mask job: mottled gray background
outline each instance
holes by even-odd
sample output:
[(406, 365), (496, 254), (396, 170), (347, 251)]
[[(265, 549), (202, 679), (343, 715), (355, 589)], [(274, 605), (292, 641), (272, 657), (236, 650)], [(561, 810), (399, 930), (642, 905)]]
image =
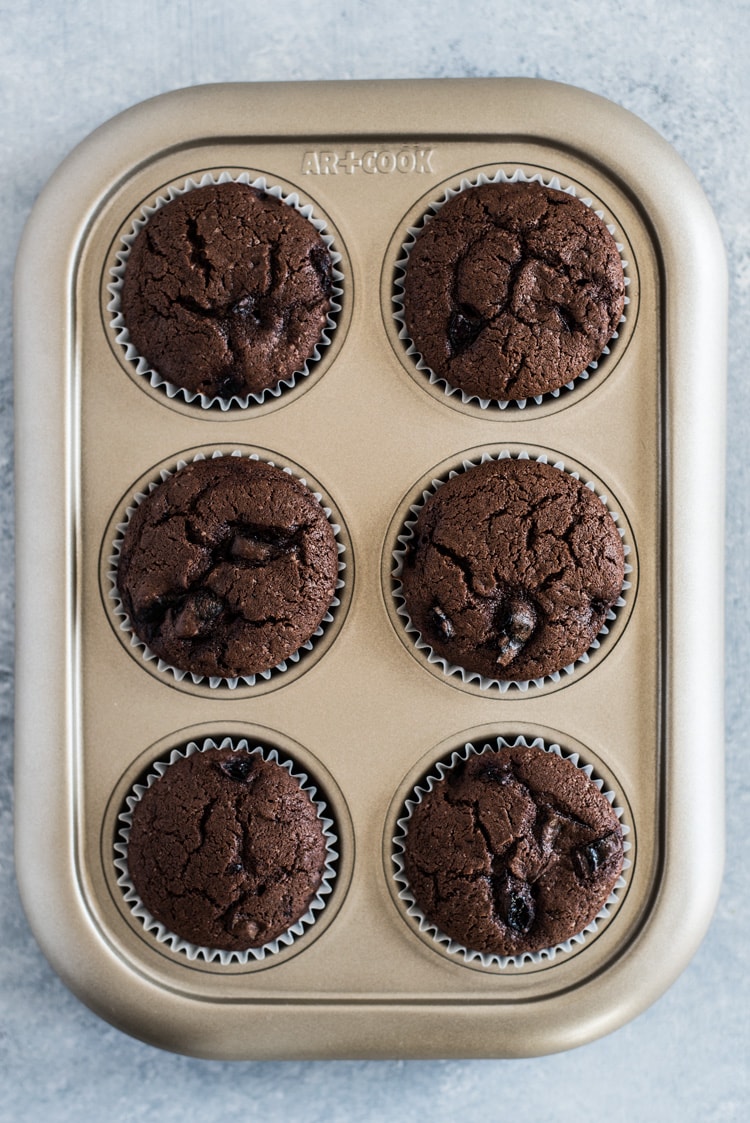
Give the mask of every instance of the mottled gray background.
[[(524, 0), (520, 4), (499, 0), (300, 0), (276, 4), (222, 0), (117, 4), (88, 0), (49, 4), (0, 0), (0, 367), (2, 414), (0, 457), (5, 482), (0, 502), (0, 1119), (70, 1121), (234, 1119), (375, 1120), (571, 1120), (596, 1114), (613, 1121), (738, 1120), (750, 1117), (748, 1078), (748, 881), (745, 855), (750, 811), (746, 746), (750, 604), (747, 593), (750, 409), (750, 233), (746, 167), (750, 144), (749, 0), (599, 0)], [(727, 673), (728, 865), (720, 906), (700, 952), (670, 991), (635, 1021), (607, 1038), (570, 1053), (529, 1061), (218, 1063), (181, 1058), (139, 1043), (100, 1021), (72, 996), (47, 966), (27, 926), (18, 898), (12, 860), (13, 629), (13, 450), (11, 305), (13, 261), (23, 225), (39, 190), (63, 157), (92, 129), (132, 103), (175, 87), (216, 81), (519, 75), (555, 79), (594, 90), (641, 116), (671, 142), (701, 181), (717, 213), (728, 251), (731, 289), (730, 315), (727, 546)], [(712, 370), (705, 370), (706, 402), (712, 398)]]

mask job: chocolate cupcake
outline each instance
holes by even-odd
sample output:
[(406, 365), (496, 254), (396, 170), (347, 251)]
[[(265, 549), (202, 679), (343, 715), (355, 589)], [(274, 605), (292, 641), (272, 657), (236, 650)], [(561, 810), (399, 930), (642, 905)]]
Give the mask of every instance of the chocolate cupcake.
[(501, 179), (466, 187), (442, 204), (423, 226), (408, 251), (403, 280), (403, 321), (410, 341), (432, 374), (468, 397), (505, 402), (538, 398), (569, 384), (597, 360), (616, 331), (624, 309), (626, 284), (620, 252), (606, 225), (591, 208), (570, 193), (533, 181)]
[(449, 950), (506, 960), (566, 947), (592, 924), (621, 882), (625, 844), (618, 814), (591, 774), (576, 765), (577, 758), (563, 759), (557, 746), (546, 749), (540, 739), (529, 745), (520, 737), (512, 747), (502, 740), (477, 752), (470, 744), (418, 787), (401, 822), (394, 858), (405, 897), (423, 927), (450, 944)]
[(296, 654), (316, 634), (333, 601), (338, 577), (338, 550), (334, 530), (317, 498), (302, 482), (267, 461), (231, 455), (196, 460), (178, 469), (143, 497), (124, 528), (115, 578), (117, 594), (132, 631), (147, 648), (171, 668), (214, 679), (232, 679), (265, 673)]
[(323, 895), (329, 892), (336, 852), (330, 823), (305, 776), (293, 773), (292, 766), (279, 763), (275, 750), (249, 749), (246, 741), (224, 740), (219, 748), (211, 741), (173, 752), (169, 762), (159, 763), (143, 785), (136, 788), (122, 817), (121, 841), (116, 844), (121, 885), (134, 912), (161, 941), (210, 959), (217, 953), (251, 953), (256, 959), (289, 943), (314, 919), (314, 910), (323, 907)]
[(553, 675), (585, 656), (620, 597), (625, 575), (624, 549), (618, 528), (602, 500), (575, 476), (540, 459), (502, 457), (468, 465), (435, 489), (409, 526), (396, 570), (409, 627), (417, 630), (421, 641), (452, 670), (458, 668), (488, 680), (523, 683)]
[(322, 342), (333, 306), (334, 264), (328, 242), (309, 218), (278, 196), (244, 181), (209, 182), (177, 194), (154, 210), (131, 241), (121, 286), (113, 286), (131, 357), (138, 356), (167, 386), (183, 390), (189, 401), (199, 395), (203, 403), (258, 400), (304, 370)]

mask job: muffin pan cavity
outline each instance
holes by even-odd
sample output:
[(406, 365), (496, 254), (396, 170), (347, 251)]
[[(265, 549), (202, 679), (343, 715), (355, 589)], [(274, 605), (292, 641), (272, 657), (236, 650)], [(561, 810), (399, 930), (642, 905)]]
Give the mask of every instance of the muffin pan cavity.
[[(488, 731), (479, 729), (439, 746), (436, 753), (420, 763), (422, 770), (415, 783), (413, 771), (399, 788), (388, 817), (383, 849), (393, 900), (412, 932), (436, 952), (479, 971), (542, 972), (559, 957), (575, 955), (611, 922), (627, 893), (629, 880), (635, 863), (635, 842), (627, 804), (616, 782), (602, 774), (587, 754), (585, 746), (559, 735), (562, 744), (539, 736), (527, 737), (522, 734), (488, 735)], [(612, 889), (596, 916), (571, 937), (556, 945), (512, 955), (479, 952), (447, 936), (419, 906), (410, 885), (405, 866), (409, 831), (415, 809), (436, 786), (447, 780), (466, 762), (478, 756), (486, 760), (491, 771), (497, 753), (515, 747), (548, 753), (570, 763), (590, 780), (610, 805), (622, 839), (622, 870), (613, 880)], [(534, 831), (543, 851), (545, 824), (553, 853), (552, 866), (565, 861), (564, 848), (554, 855), (561, 821), (549, 812), (546, 792), (539, 803)], [(530, 884), (531, 905), (540, 896), (534, 880), (545, 875), (544, 864), (540, 869), (535, 869)], [(593, 863), (588, 855), (586, 870), (579, 870), (582, 885), (593, 872), (597, 856), (594, 852)], [(492, 845), (492, 826), (480, 826), (476, 830)], [(504, 859), (499, 850), (493, 861), (493, 874), (499, 857), (507, 865), (512, 845)], [(509, 864), (517, 865), (522, 844)], [(451, 858), (446, 859), (446, 870), (451, 869)]]
[[(221, 1059), (527, 1056), (567, 1049), (616, 1028), (653, 1002), (686, 965), (706, 930), (718, 891), (722, 861), (722, 498), (712, 466), (723, 463), (725, 270), (716, 224), (699, 186), (668, 146), (633, 116), (583, 91), (535, 80), (494, 80), (221, 85), (178, 91), (133, 108), (93, 133), (64, 163), (38, 200), (20, 248), (16, 285), (17, 542), (18, 546), (16, 788), (18, 881), (32, 929), (53, 966), (89, 1006), (124, 1030), (164, 1048)], [(503, 407), (449, 393), (408, 355), (395, 301), (403, 247), (433, 204), (498, 172), (571, 190), (613, 228), (629, 281), (623, 323), (595, 368), (556, 395)], [(394, 840), (409, 792), (455, 750), (520, 737), (576, 754), (614, 796), (630, 831), (626, 884), (582, 942), (537, 960), (487, 965), (449, 952), (409, 916), (394, 875)], [(130, 356), (113, 304), (125, 241), (162, 200), (230, 179), (258, 183), (323, 226), (335, 256), (337, 308), (309, 372), (258, 400), (188, 401)], [(337, 860), (325, 904), (290, 944), (244, 962), (188, 955), (135, 917), (117, 879), (118, 818), (134, 785), (175, 751), (226, 738), (274, 750), (312, 780), (335, 827)], [(538, 679), (500, 681), (440, 664), (408, 626), (398, 576), (417, 509), (429, 493), (475, 464), (509, 458), (547, 461), (544, 471), (578, 477), (573, 491), (608, 545), (555, 517), (531, 531), (599, 561), (608, 581), (586, 587), (583, 657)], [(172, 537), (177, 500), (150, 521), (137, 505), (184, 463), (219, 455), (269, 461), (317, 495), (335, 533), (339, 585), (319, 633), (280, 666), (242, 676), (232, 628), (252, 600), (254, 622), (284, 624), (307, 539), (293, 519), (254, 522), (249, 506), (206, 489), (207, 518)], [(524, 643), (532, 671), (547, 607), (488, 552), (480, 589), (504, 583), (486, 615), (504, 668)], [(202, 671), (173, 670), (135, 640), (117, 590), (121, 540), (132, 517), (132, 544), (148, 520), (156, 568), (138, 572), (138, 611), (154, 607), (143, 634), (177, 661), (199, 649)], [(267, 575), (278, 613), (246, 594), (283, 555), (283, 577)], [(196, 268), (208, 269), (200, 232), (189, 238)], [(207, 526), (230, 528), (214, 550)], [(200, 566), (210, 553), (208, 593)], [(173, 582), (176, 555), (188, 559)]]
[[(599, 480), (594, 479), (586, 467), (547, 449), (518, 446), (487, 446), (472, 449), (437, 466), (418, 481), (401, 502), (393, 518), (385, 543), (381, 567), (384, 597), (390, 616), (400, 638), (422, 666), (444, 682), (478, 694), (516, 692), (521, 696), (560, 689), (595, 667), (616, 643), (626, 627), (637, 593), (637, 554), (631, 528), (610, 490)], [(611, 516), (622, 543), (624, 559), (624, 579), (620, 590), (590, 646), (571, 662), (538, 677), (523, 679), (486, 677), (478, 671), (463, 667), (436, 652), (430, 643), (430, 637), (421, 633), (409, 615), (402, 583), (403, 570), (416, 543), (415, 531), (418, 518), (429, 498), (437, 493), (442, 484), (482, 464), (510, 457), (541, 462), (570, 475), (598, 497)], [(466, 559), (458, 557), (452, 560), (465, 574), (465, 580), (470, 587), (476, 580)], [(439, 626), (452, 631), (453, 627), (441, 611)], [(527, 537), (537, 534), (538, 524), (527, 531)]]
[[(256, 726), (218, 723), (211, 735), (207, 727), (170, 735), (138, 756), (114, 788), (102, 825), (101, 872), (113, 901), (126, 921), (145, 943), (168, 961), (210, 974), (247, 973), (278, 965), (308, 946), (325, 931), (346, 895), (352, 871), (352, 829), (348, 810), (338, 787), (323, 765), (304, 748), (280, 732)], [(158, 922), (138, 898), (129, 872), (128, 851), (133, 809), (148, 787), (166, 774), (171, 764), (196, 753), (229, 750), (241, 757), (256, 756), (276, 764), (298, 783), (317, 809), (325, 841), (325, 860), (320, 887), (306, 912), (277, 938), (265, 944), (240, 951), (196, 947)], [(226, 841), (227, 853), (232, 849), (233, 839), (228, 835)], [(207, 821), (212, 809), (208, 808), (204, 817)]]
[[(102, 321), (109, 326), (109, 337), (114, 353), (126, 372), (157, 399), (173, 406), (221, 412), (235, 418), (238, 411), (275, 408), (322, 377), (346, 334), (338, 328), (349, 318), (343, 306), (346, 262), (345, 252), (329, 218), (301, 195), (299, 185), (269, 181), (265, 175), (247, 170), (217, 168), (193, 171), (183, 179), (161, 185), (128, 216), (114, 240), (102, 275)], [(328, 253), (328, 312), (316, 342), (308, 348), (308, 357), (265, 389), (224, 394), (201, 392), (170, 380), (135, 347), (123, 309), (123, 285), (135, 239), (161, 209), (195, 191), (232, 183), (250, 187), (263, 196), (287, 205), (309, 223)], [(254, 318), (272, 345), (277, 347), (288, 333), (288, 323), (276, 308), (264, 308), (264, 294), (250, 293), (246, 282), (233, 279), (234, 267), (220, 256), (215, 260), (205, 252), (208, 223), (201, 227), (189, 216), (186, 225), (190, 241), (189, 252), (180, 249), (178, 260), (186, 255), (189, 262), (182, 267), (180, 277), (194, 271), (204, 277), (199, 287), (178, 295), (177, 302), (185, 307), (188, 318), (181, 329), (184, 335), (201, 328), (202, 323), (216, 326), (217, 338), (225, 340), (229, 356), (242, 350), (243, 321)], [(259, 257), (255, 269), (263, 269), (265, 248), (268, 252), (268, 279), (263, 282), (270, 290), (284, 282), (277, 279), (289, 250), (283, 243), (264, 246), (262, 241), (249, 251)], [(305, 298), (302, 289), (295, 298), (300, 306)], [(177, 331), (169, 346), (179, 343)], [(164, 252), (160, 243), (156, 256)]]
[[(351, 542), (342, 517), (318, 483), (298, 465), (290, 464), (289, 460), (267, 450), (207, 447), (187, 451), (156, 466), (138, 480), (116, 509), (107, 527), (100, 554), (100, 584), (102, 599), (116, 635), (127, 651), (150, 673), (180, 689), (206, 696), (216, 690), (249, 697), (284, 685), (302, 675), (325, 654), (343, 625), (352, 597), (354, 570)], [(122, 599), (118, 582), (119, 564), (124, 535), (132, 515), (143, 499), (187, 464), (225, 456), (245, 458), (274, 466), (306, 486), (320, 505), (334, 535), (338, 572), (330, 604), (312, 635), (272, 667), (251, 673), (226, 677), (199, 672), (188, 667), (175, 667), (154, 653), (142, 635), (136, 634)], [(267, 552), (272, 566), (274, 554), (282, 554), (286, 548), (282, 541), (276, 549), (270, 541)], [(227, 542), (217, 540), (217, 566), (228, 551)], [(292, 542), (289, 548), (294, 555), (306, 546)], [(248, 621), (247, 629), (260, 628), (262, 620)], [(256, 558), (245, 563), (258, 573)], [(195, 533), (188, 528), (188, 538)]]

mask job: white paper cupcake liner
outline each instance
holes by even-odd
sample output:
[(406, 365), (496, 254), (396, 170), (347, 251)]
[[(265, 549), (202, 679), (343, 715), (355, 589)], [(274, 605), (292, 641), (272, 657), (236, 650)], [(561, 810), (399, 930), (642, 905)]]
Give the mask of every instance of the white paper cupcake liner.
[[(222, 965), (241, 964), (262, 960), (289, 946), (314, 923), (333, 887), (339, 855), (333, 819), (327, 817), (326, 803), (316, 798), (317, 791), (304, 772), (295, 769), (291, 761), (279, 759), (277, 751), (257, 745), (251, 748), (245, 738), (236, 742), (227, 736), (218, 744), (210, 738), (199, 744), (191, 741), (184, 749), (174, 749), (167, 760), (157, 762), (142, 784), (136, 784), (126, 799), (126, 809), (119, 816), (118, 839), (113, 846), (117, 856), (113, 862), (119, 872), (117, 882), (132, 913), (156, 941), (167, 946), (174, 952), (182, 953), (190, 960), (202, 959), (208, 962), (218, 962)], [(259, 754), (265, 761), (279, 764), (294, 778), (316, 807), (326, 843), (327, 856), (321, 883), (313, 900), (304, 915), (279, 937), (260, 947), (241, 951), (210, 948), (195, 945), (176, 935), (155, 919), (139, 898), (129, 874), (128, 849), (133, 811), (143, 795), (178, 759), (215, 748)]]
[[(130, 519), (141, 502), (163, 482), (189, 462), (179, 459), (171, 470), (162, 469), (159, 480), (149, 482), (148, 491), (135, 493), (126, 509), (124, 520), (116, 525), (117, 536), (112, 543), (112, 552), (108, 560), (109, 566), (106, 576), (110, 586), (107, 594), (110, 607), (120, 633), (124, 633), (130, 646), (138, 651), (143, 661), (152, 665), (161, 673), (171, 676), (178, 682), (188, 679), (195, 685), (206, 684), (212, 689), (225, 688), (234, 691), (239, 685), (253, 686), (260, 681), (268, 681), (272, 676), (282, 674), (299, 661), (303, 653), (312, 651), (316, 642), (334, 621), (334, 614), (341, 604), (341, 598), (335, 594), (321, 622), (308, 640), (276, 666), (255, 674), (230, 678), (207, 676), (176, 668), (159, 657), (136, 634), (120, 597), (118, 587), (118, 568), (123, 538)], [(332, 521), (332, 510), (324, 505), (320, 492), (310, 491), (320, 504), (334, 532), (338, 555), (338, 576), (335, 587), (338, 593), (344, 588), (345, 582), (342, 575), (347, 566), (344, 557), (346, 547), (341, 539), (342, 529), (340, 525)], [(254, 452), (248, 458), (254, 460), (263, 460), (270, 465), (282, 467), (283, 471), (307, 487), (306, 479), (295, 475), (291, 468), (278, 465)], [(193, 461), (206, 459), (206, 454), (200, 452), (193, 457)], [(210, 455), (212, 459), (226, 455), (217, 449)], [(236, 450), (228, 455), (242, 457), (242, 451)]]
[[(170, 399), (180, 396), (188, 403), (194, 403), (207, 410), (217, 406), (225, 412), (233, 406), (243, 408), (261, 404), (270, 397), (277, 398), (286, 390), (292, 389), (300, 379), (309, 375), (312, 364), (319, 360), (323, 349), (330, 344), (341, 308), (343, 274), (338, 267), (343, 257), (334, 247), (334, 239), (326, 230), (326, 223), (315, 216), (312, 205), (302, 204), (297, 193), (286, 193), (277, 185), (268, 186), (265, 177), (252, 178), (248, 172), (235, 176), (226, 171), (218, 175), (208, 172), (196, 180), (188, 177), (181, 186), (170, 185), (165, 195), (160, 195), (151, 203), (143, 206), (130, 231), (122, 237), (122, 243), (116, 254), (118, 264), (109, 271), (114, 280), (106, 286), (112, 298), (107, 305), (111, 328), (115, 331), (117, 343), (123, 348), (125, 359), (134, 366), (135, 373), (148, 379), (152, 387), (163, 390)], [(331, 257), (333, 286), (327, 322), (312, 353), (302, 368), (263, 391), (229, 398), (200, 394), (174, 384), (166, 379), (140, 354), (132, 343), (121, 309), (121, 294), (127, 263), (135, 238), (156, 211), (174, 199), (192, 190), (230, 182), (243, 183), (275, 197), (292, 207), (311, 223), (321, 237)]]
[(405, 802), (403, 815), (397, 820), (398, 832), (392, 841), (393, 853), (394, 879), (399, 887), (398, 898), (403, 903), (407, 916), (411, 918), (420, 932), (431, 936), (441, 950), (469, 964), (491, 970), (500, 970), (510, 967), (518, 968), (528, 964), (538, 964), (569, 952), (584, 943), (610, 917), (612, 908), (617, 904), (627, 884), (627, 871), (632, 865), (626, 854), (632, 847), (626, 836), (630, 833), (629, 825), (621, 823), (624, 854), (623, 869), (603, 907), (592, 921), (579, 933), (567, 940), (551, 947), (514, 956), (482, 953), (464, 946), (447, 935), (428, 919), (417, 905), (405, 873), (404, 855), (410, 820), (415, 807), (421, 803), (426, 794), (454, 768), (471, 756), (517, 746), (539, 748), (570, 762), (591, 780), (612, 806), (614, 814), (621, 820), (624, 812), (612, 790), (604, 790), (604, 781), (594, 776), (594, 766), (580, 763), (579, 753), (565, 753), (558, 744), (548, 743), (539, 737), (530, 741), (519, 735), (513, 742), (500, 737), (477, 748), (471, 742), (453, 752), (448, 760), (438, 762), (432, 772), (414, 788), (412, 795)]
[[(509, 175), (503, 168), (491, 176), (481, 173), (474, 179), (462, 179), (457, 188), (448, 188), (443, 197), (430, 204), (419, 225), (407, 228), (407, 238), (401, 248), (401, 254), (396, 263), (395, 290), (392, 300), (394, 307), (394, 318), (399, 324), (398, 338), (404, 343), (406, 355), (412, 359), (417, 370), (424, 373), (430, 385), (440, 387), (448, 398), (458, 394), (463, 404), (473, 403), (483, 411), (492, 406), (504, 410), (513, 405), (522, 410), (531, 402), (537, 405), (548, 399), (558, 398), (563, 390), (572, 391), (578, 382), (587, 380), (598, 368), (600, 360), (611, 353), (610, 346), (619, 336), (619, 330), (614, 333), (597, 359), (593, 360), (573, 379), (559, 388), (531, 398), (503, 400), (482, 398), (451, 385), (448, 380), (434, 373), (412, 341), (405, 323), (404, 312), (404, 279), (410, 252), (420, 232), (446, 202), (467, 189), (492, 183), (536, 182), (546, 187), (562, 191), (579, 199), (585, 205), (593, 209), (592, 198), (579, 196), (573, 184), (563, 186), (557, 175), (547, 179), (540, 173), (529, 176), (519, 168)], [(629, 264), (623, 257), (624, 244), (618, 241), (616, 227), (606, 222), (603, 211), (593, 211), (614, 238), (622, 263), (626, 287), (631, 283), (627, 270)], [(630, 301), (626, 291), (624, 309), (618, 325), (626, 323), (625, 312)]]
[[(391, 573), (393, 583), (391, 592), (396, 604), (396, 611), (403, 621), (406, 632), (413, 639), (416, 650), (423, 653), (429, 663), (440, 667), (447, 676), (460, 676), (464, 683), (477, 685), (483, 690), (497, 690), (503, 693), (513, 688), (525, 693), (532, 687), (542, 687), (547, 683), (559, 683), (564, 676), (574, 675), (577, 667), (589, 663), (592, 652), (598, 651), (602, 641), (609, 633), (608, 625), (617, 619), (617, 615), (626, 605), (626, 595), (632, 586), (626, 575), (633, 573), (633, 566), (626, 561), (632, 549), (625, 539), (625, 530), (618, 525), (621, 516), (609, 504), (607, 496), (597, 491), (593, 482), (584, 480), (584, 485), (598, 497), (613, 519), (623, 543), (625, 578), (620, 595), (605, 617), (605, 622), (587, 650), (575, 661), (548, 675), (524, 681), (491, 679), (452, 663), (435, 652), (414, 624), (406, 608), (401, 581), (405, 559), (414, 535), (415, 524), (426, 502), (448, 480), (487, 461), (513, 458), (535, 460), (542, 463), (549, 463), (546, 454), (533, 456), (523, 450), (517, 454), (503, 451), (498, 454), (483, 453), (479, 459), (462, 461), (460, 469), (454, 469), (443, 479), (432, 479), (430, 487), (422, 492), (421, 499), (409, 507), (411, 513), (398, 537), (399, 547), (393, 551), (394, 564)], [(578, 471), (569, 471), (563, 461), (555, 461), (552, 466), (578, 480), (582, 477)]]

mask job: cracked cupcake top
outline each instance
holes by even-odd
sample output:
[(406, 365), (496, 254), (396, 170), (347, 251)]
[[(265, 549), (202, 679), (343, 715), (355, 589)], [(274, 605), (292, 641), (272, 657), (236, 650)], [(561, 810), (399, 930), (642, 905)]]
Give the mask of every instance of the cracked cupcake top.
[(175, 760), (134, 806), (127, 858), (130, 877), (143, 904), (170, 932), (200, 947), (239, 951), (261, 946), (279, 937), (306, 913), (322, 881), (326, 860), (325, 836), (315, 805), (285, 768), (254, 753), (228, 749), (212, 749)]
[(332, 262), (327, 247), (313, 225), (290, 205), (249, 185), (231, 182), (191, 189), (157, 210), (136, 236), (127, 263), (121, 297), (122, 313), (134, 347), (164, 379), (188, 391), (222, 399), (262, 392), (303, 368), (320, 339), (331, 304)]
[(272, 668), (299, 649), (313, 635), (332, 602), (338, 574), (337, 548), (333, 530), (318, 500), (300, 481), (266, 462), (231, 455), (189, 463), (154, 489), (133, 512), (124, 534), (117, 571), (117, 590), (135, 633), (154, 653), (172, 666), (196, 674), (228, 678), (253, 675)]
[(558, 389), (580, 375), (600, 355), (616, 329), (624, 308), (625, 285), (621, 259), (612, 236), (593, 210), (572, 195), (533, 182), (497, 183), (467, 188), (445, 203), (422, 229), (410, 251), (404, 281), (404, 319), (410, 338), (430, 369), (452, 387), (483, 399), (503, 401), (526, 399)]
[(404, 871), (417, 905), (431, 923), (469, 950), (506, 957), (556, 946), (583, 931), (603, 907), (621, 873), (623, 862), (622, 828), (607, 799), (584, 772), (555, 754), (536, 747), (514, 746), (469, 757), (437, 781), (412, 812), (405, 841)]
[(540, 461), (505, 458), (474, 466), (446, 481), (427, 501), (417, 517), (400, 578), (406, 610), (425, 643), (448, 662), (494, 680), (526, 681), (549, 675), (576, 661), (590, 646), (624, 587), (624, 549), (614, 520), (599, 498), (570, 474)]

